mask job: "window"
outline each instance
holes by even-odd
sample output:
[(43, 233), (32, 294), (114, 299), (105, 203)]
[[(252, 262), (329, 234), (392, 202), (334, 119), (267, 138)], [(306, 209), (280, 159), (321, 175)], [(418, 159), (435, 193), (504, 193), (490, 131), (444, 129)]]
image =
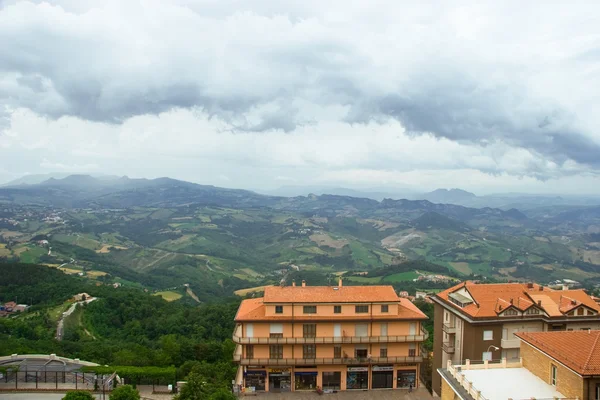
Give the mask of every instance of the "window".
[(336, 314), (340, 314), (341, 312), (341, 306), (339, 305), (335, 305), (334, 308), (334, 313)]
[(540, 310), (534, 307), (532, 308), (528, 308), (530, 309), (526, 310), (524, 314), (529, 315), (538, 315), (540, 314)]
[(577, 316), (581, 316), (584, 315), (584, 310), (581, 306), (580, 308), (576, 310), (576, 314)]
[(504, 313), (503, 315), (506, 316), (513, 316), (518, 315), (518, 312), (516, 310), (512, 309), (507, 309)]
[(341, 354), (342, 354), (341, 350), (341, 346), (339, 345), (335, 345), (333, 349), (334, 350), (334, 354), (333, 357), (336, 358), (341, 358)]
[(368, 324), (356, 324), (355, 327), (355, 336), (360, 337), (367, 337), (368, 335)]
[(416, 355), (416, 347), (415, 343), (409, 343), (409, 356), (411, 357), (415, 357)]
[(369, 311), (369, 306), (367, 305), (356, 305), (355, 308), (355, 313), (368, 313)]
[(282, 338), (283, 336), (283, 324), (276, 323), (272, 323), (271, 325), (270, 323), (270, 338)]
[(381, 305), (381, 312), (384, 313), (388, 313), (389, 311), (389, 306), (387, 305)]
[(367, 358), (368, 354), (368, 350), (366, 346), (356, 346), (355, 349), (355, 358)]
[(249, 359), (253, 359), (254, 357), (254, 345), (247, 345), (246, 348), (246, 358)]
[(277, 306), (275, 306), (275, 313), (278, 314), (282, 314), (283, 312), (283, 306), (279, 305)]
[(269, 354), (269, 358), (272, 359), (282, 359), (283, 357), (283, 345), (270, 345), (269, 348), (270, 353)]
[(557, 380), (557, 366), (551, 364), (551, 385), (556, 386)]
[(306, 314), (315, 314), (317, 310), (317, 307), (315, 306), (303, 306), (303, 313)]
[(489, 340), (493, 340), (493, 331), (491, 330), (487, 330), (483, 331), (483, 340), (487, 341)]
[(306, 359), (315, 359), (316, 357), (316, 346), (311, 344), (309, 345), (303, 345), (303, 358)]
[(303, 338), (315, 338), (316, 336), (316, 324), (303, 324)]
[(387, 337), (388, 335), (388, 324), (386, 323), (381, 323), (380, 326), (380, 336)]
[(383, 345), (380, 345), (380, 355), (378, 355), (382, 358), (387, 358), (387, 346), (385, 344), (381, 344)]
[(483, 352), (482, 355), (482, 360), (485, 361), (487, 360), (488, 361), (492, 360), (492, 352)]

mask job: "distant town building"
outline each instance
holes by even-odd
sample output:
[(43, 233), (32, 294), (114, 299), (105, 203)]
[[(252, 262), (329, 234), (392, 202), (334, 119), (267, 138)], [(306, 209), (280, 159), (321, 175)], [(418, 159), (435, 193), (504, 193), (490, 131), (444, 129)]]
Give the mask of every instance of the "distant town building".
[[(467, 281), (432, 296), (434, 303), (434, 350), (433, 369), (443, 368), (447, 362), (457, 363), (461, 360), (499, 360), (503, 358), (513, 360), (520, 358), (520, 340), (514, 335), (519, 332), (558, 331), (589, 329), (600, 329), (600, 305), (583, 290), (557, 290), (531, 283), (484, 284)], [(433, 389), (438, 395), (441, 388), (441, 375), (433, 374)]]

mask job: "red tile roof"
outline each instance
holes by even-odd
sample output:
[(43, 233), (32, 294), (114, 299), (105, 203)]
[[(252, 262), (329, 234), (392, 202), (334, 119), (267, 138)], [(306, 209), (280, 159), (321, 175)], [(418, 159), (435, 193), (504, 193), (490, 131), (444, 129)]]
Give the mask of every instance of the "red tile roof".
[[(551, 317), (561, 317), (574, 308), (584, 305), (600, 313), (600, 305), (581, 289), (575, 290), (554, 290), (537, 284), (519, 283), (484, 284), (466, 281), (437, 294), (436, 298), (441, 299), (447, 304), (461, 310), (472, 318), (490, 318), (497, 317), (499, 313), (511, 306), (523, 312), (533, 306), (538, 307)], [(474, 302), (461, 308), (449, 300), (449, 295), (464, 288), (470, 294)]]
[(515, 334), (523, 341), (545, 353), (552, 358), (568, 367), (581, 375), (600, 375), (600, 331), (589, 331), (584, 331), (537, 332), (520, 332)]
[(372, 302), (397, 302), (399, 298), (392, 286), (344, 286), (340, 287), (334, 286), (287, 286), (283, 287), (277, 286), (265, 287), (264, 298), (265, 303), (349, 303)]
[[(392, 319), (401, 320), (420, 320), (427, 319), (427, 316), (422, 312), (411, 302), (407, 299), (399, 298), (395, 293), (391, 286), (384, 287), (380, 285), (374, 288), (389, 288), (395, 297), (394, 300), (388, 290), (375, 290), (374, 293), (384, 293), (385, 297), (383, 296), (375, 297), (380, 300), (365, 299), (363, 295), (369, 292), (364, 290), (354, 290), (354, 288), (363, 288), (361, 289), (373, 288), (372, 286), (358, 287), (340, 287), (341, 293), (346, 293), (346, 299), (350, 297), (356, 302), (391, 302), (399, 304), (397, 315), (353, 315), (341, 314), (338, 316), (320, 316), (318, 312), (315, 314), (295, 316), (294, 319), (298, 320), (333, 321), (374, 319), (375, 320), (388, 320)], [(283, 301), (273, 301), (269, 302), (265, 301), (268, 288), (265, 288), (265, 298), (258, 298), (243, 300), (239, 308), (235, 318), (236, 321), (283, 321), (290, 320), (290, 316), (281, 316), (277, 315), (269, 316), (266, 315), (266, 303), (288, 303), (293, 302), (304, 303), (308, 301), (296, 300), (290, 300), (290, 295)], [(304, 299), (306, 295), (308, 287), (303, 287), (291, 287), (295, 293), (299, 293), (300, 297), (291, 297), (295, 299)], [(332, 287), (311, 287), (314, 293), (329, 293)], [(337, 303), (350, 302), (350, 300), (338, 300), (345, 297), (336, 297), (333, 301), (330, 297), (322, 303)], [(279, 295), (271, 298), (281, 299)], [(317, 299), (312, 299), (311, 303), (315, 303)], [(345, 291), (341, 290), (346, 288), (351, 290)], [(297, 291), (298, 288), (302, 289)]]

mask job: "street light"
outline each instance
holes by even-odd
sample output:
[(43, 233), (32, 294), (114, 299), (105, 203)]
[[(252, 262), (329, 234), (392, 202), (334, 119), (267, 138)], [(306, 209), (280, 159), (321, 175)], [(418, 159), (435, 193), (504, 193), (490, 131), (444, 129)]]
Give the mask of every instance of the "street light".
[(490, 352), (490, 349), (494, 349), (492, 350), (496, 351), (500, 350), (499, 347), (492, 345), (490, 345), (487, 350), (487, 352)]

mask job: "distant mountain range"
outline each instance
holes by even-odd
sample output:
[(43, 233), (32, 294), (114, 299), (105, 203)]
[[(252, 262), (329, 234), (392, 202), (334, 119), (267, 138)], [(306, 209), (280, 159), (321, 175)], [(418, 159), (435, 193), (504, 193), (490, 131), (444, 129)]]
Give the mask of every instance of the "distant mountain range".
[[(379, 201), (365, 196), (360, 196), (361, 192), (349, 192), (354, 195), (326, 194), (313, 194), (290, 197), (265, 195), (246, 190), (230, 189), (192, 183), (169, 178), (145, 179), (132, 179), (127, 177), (78, 175), (70, 175), (60, 179), (53, 177), (38, 183), (30, 184), (25, 180), (19, 180), (0, 188), (0, 204), (33, 204), (63, 208), (128, 208), (136, 206), (145, 207), (178, 207), (188, 205), (212, 205), (222, 207), (249, 208), (272, 208), (325, 216), (351, 215), (367, 218), (378, 217), (400, 218), (407, 221), (412, 221), (428, 213), (434, 213), (473, 226), (486, 226), (495, 225), (536, 227), (538, 223), (573, 224), (578, 228), (600, 224), (600, 207), (584, 204), (564, 206), (555, 204), (560, 198), (555, 199), (540, 197), (520, 197), (478, 196), (460, 189), (440, 189), (421, 195), (426, 199), (397, 199), (385, 198)], [(428, 221), (420, 221), (421, 226), (427, 226)], [(592, 199), (587, 199), (592, 204), (600, 204)], [(446, 221), (440, 224), (450, 226)], [(495, 207), (487, 206), (496, 203)], [(456, 224), (455, 229), (461, 230)]]

